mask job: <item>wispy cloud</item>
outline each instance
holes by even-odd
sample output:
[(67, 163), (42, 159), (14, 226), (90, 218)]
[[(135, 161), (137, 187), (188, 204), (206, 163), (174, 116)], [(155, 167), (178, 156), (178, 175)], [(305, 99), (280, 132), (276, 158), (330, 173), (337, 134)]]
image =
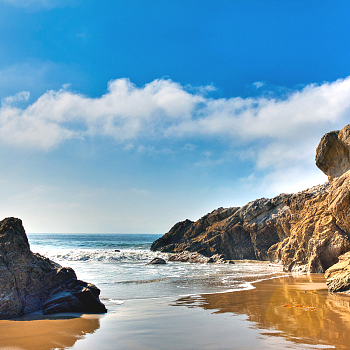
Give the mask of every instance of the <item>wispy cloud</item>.
[(6, 97), (1, 100), (1, 105), (4, 106), (12, 106), (17, 103), (22, 102), (26, 102), (29, 100), (30, 94), (30, 93), (26, 91), (23, 91), (21, 92), (11, 96)]

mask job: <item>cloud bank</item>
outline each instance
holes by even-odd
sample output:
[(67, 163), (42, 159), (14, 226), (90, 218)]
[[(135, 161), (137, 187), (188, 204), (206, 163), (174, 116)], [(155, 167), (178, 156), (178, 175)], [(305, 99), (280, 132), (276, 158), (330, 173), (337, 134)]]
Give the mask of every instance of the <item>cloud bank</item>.
[(330, 83), (326, 82), (320, 85), (311, 84), (300, 90), (296, 90), (280, 98), (264, 95), (252, 98), (230, 98), (214, 99), (207, 96), (206, 91), (210, 91), (213, 87), (188, 88), (170, 80), (162, 79), (156, 80), (142, 87), (137, 87), (126, 78), (109, 81), (107, 93), (98, 98), (91, 98), (70, 90), (67, 86), (57, 91), (48, 91), (32, 104), (24, 108), (17, 107), (19, 101), (28, 100), (29, 94), (24, 92), (3, 99), (0, 110), (0, 142), (13, 147), (49, 151), (58, 147), (67, 140), (74, 139), (85, 140), (96, 136), (114, 139), (128, 147), (133, 141), (183, 139), (187, 142), (194, 138), (215, 138), (226, 141), (229, 148), (244, 144), (247, 149), (240, 154), (242, 158), (254, 160), (257, 169), (281, 168), (295, 164), (302, 164), (314, 156), (315, 147), (323, 134), (332, 129), (341, 127), (349, 122), (350, 110), (350, 77)]

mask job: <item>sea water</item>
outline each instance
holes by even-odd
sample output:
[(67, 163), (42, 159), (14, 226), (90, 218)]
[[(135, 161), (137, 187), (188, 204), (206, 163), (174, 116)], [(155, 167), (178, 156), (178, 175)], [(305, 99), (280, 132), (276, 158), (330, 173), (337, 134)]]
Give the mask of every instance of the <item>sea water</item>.
[(165, 265), (147, 265), (150, 261), (156, 257), (168, 259), (169, 253), (154, 252), (150, 251), (150, 245), (161, 235), (141, 234), (27, 234), (32, 252), (41, 254), (66, 267), (73, 267), (79, 279), (95, 284), (101, 291), (101, 299), (106, 305), (123, 303), (125, 300), (153, 298), (223, 292), (252, 288), (251, 283), (256, 281), (280, 276), (284, 274), (280, 265), (262, 262), (244, 260), (235, 262), (235, 264), (207, 264), (176, 262), (169, 262)]

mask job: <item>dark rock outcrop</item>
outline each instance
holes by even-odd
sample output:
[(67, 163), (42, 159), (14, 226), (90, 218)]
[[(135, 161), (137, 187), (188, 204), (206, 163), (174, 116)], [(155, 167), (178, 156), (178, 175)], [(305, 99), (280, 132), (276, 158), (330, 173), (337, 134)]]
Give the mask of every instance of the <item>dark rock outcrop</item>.
[(65, 312), (105, 313), (106, 309), (99, 299), (100, 290), (94, 285), (78, 280), (72, 268), (65, 268), (40, 255), (31, 252), (28, 240), (20, 219), (12, 218), (6, 218), (0, 222), (0, 319), (12, 318), (42, 310), (44, 314)]
[(307, 198), (312, 199), (318, 198), (328, 192), (329, 184), (323, 184), (296, 194), (283, 194), (271, 199), (258, 199), (240, 208), (235, 207), (226, 209), (220, 208), (206, 215), (196, 222), (192, 222), (188, 220), (175, 225), (170, 231), (152, 244), (151, 249), (174, 253), (186, 251), (200, 253), (207, 257), (217, 254), (222, 254), (226, 260), (249, 259), (267, 260), (271, 259), (276, 260), (278, 256), (279, 248), (276, 244), (281, 242), (291, 235), (293, 212), (298, 212), (298, 208)]
[(193, 252), (197, 252), (207, 257), (217, 254), (222, 254), (226, 260), (247, 259), (267, 259), (267, 252), (271, 245), (279, 241), (280, 237), (284, 237), (288, 231), (288, 226), (285, 222), (286, 215), (285, 214), (286, 204), (290, 195), (283, 194), (272, 199), (260, 199), (250, 203), (243, 207), (220, 208), (204, 216), (196, 222), (188, 220), (178, 223), (166, 234), (153, 243), (151, 247), (153, 251), (159, 250), (165, 252), (174, 252), (174, 253), (186, 251)]
[(197, 252), (207, 257), (216, 254), (223, 254), (225, 259), (250, 259), (269, 260), (282, 263), (287, 271), (323, 272), (339, 261), (338, 257), (350, 250), (350, 123), (341, 130), (328, 133), (321, 139), (316, 151), (316, 165), (328, 176), (329, 182), (295, 194), (283, 194), (271, 199), (262, 198), (249, 203), (241, 208), (234, 207), (225, 209), (220, 208), (206, 215), (195, 222), (187, 220), (177, 224), (165, 235), (153, 243), (151, 249), (156, 250), (179, 253), (184, 251)]

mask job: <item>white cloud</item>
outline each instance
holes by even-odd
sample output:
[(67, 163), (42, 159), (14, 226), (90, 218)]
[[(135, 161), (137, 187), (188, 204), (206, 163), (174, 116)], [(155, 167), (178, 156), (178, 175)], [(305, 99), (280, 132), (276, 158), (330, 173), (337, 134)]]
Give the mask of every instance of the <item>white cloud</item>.
[[(89, 98), (77, 93), (62, 89), (58, 91), (49, 91), (42, 95), (36, 102), (24, 109), (3, 105), (0, 110), (0, 140), (5, 143), (20, 147), (34, 147), (46, 150), (56, 147), (67, 139), (99, 135), (112, 137), (119, 141), (126, 141), (145, 135), (152, 138), (164, 135), (169, 127), (190, 119), (198, 103), (204, 100), (201, 96), (188, 93), (180, 85), (168, 80), (157, 80), (139, 89), (126, 79), (120, 79), (109, 82), (108, 92), (100, 98)], [(77, 123), (84, 126), (79, 131), (75, 127)], [(9, 96), (8, 101), (15, 98)]]
[[(151, 141), (183, 138), (187, 142), (194, 138), (217, 138), (221, 141), (226, 140), (227, 147), (242, 145), (250, 152), (243, 152), (241, 160), (249, 158), (255, 162), (257, 170), (267, 169), (274, 170), (290, 168), (291, 174), (296, 167), (314, 168), (314, 154), (317, 144), (324, 133), (333, 129), (340, 128), (349, 121), (350, 109), (350, 77), (319, 85), (312, 84), (281, 98), (263, 96), (251, 98), (212, 99), (201, 93), (201, 89), (190, 89), (172, 81), (164, 79), (157, 80), (138, 88), (127, 79), (118, 79), (110, 82), (106, 93), (98, 98), (90, 98), (74, 91), (69, 91), (67, 86), (57, 91), (47, 91), (34, 103), (24, 108), (17, 107), (10, 103), (28, 98), (27, 93), (18, 94), (3, 100), (0, 110), (0, 142), (14, 147), (33, 148), (49, 151), (67, 140), (77, 138), (83, 139), (96, 136), (109, 137), (123, 144), (125, 149), (132, 150), (137, 139), (147, 139)], [(147, 146), (137, 151), (156, 150), (153, 146)]]
[(21, 102), (26, 102), (29, 100), (30, 94), (30, 93), (26, 91), (22, 91), (12, 96), (9, 96), (1, 100), (1, 104), (3, 107), (6, 106), (10, 106), (16, 103)]
[(257, 89), (258, 89), (264, 86), (266, 84), (262, 82), (254, 82), (252, 85)]

